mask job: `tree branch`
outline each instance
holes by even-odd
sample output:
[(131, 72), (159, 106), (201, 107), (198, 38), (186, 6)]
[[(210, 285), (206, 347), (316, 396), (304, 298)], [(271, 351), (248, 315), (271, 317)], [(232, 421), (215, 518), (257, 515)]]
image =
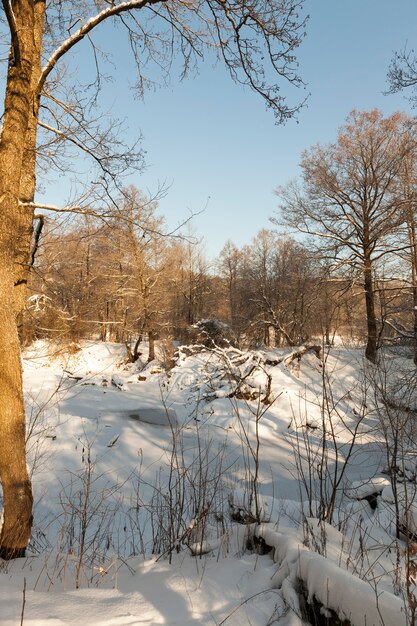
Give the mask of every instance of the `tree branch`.
[(107, 19), (135, 9), (140, 9), (148, 5), (157, 4), (168, 0), (128, 0), (117, 5), (113, 5), (105, 9), (90, 19), (84, 24), (72, 35), (61, 44), (52, 54), (43, 68), (38, 83), (37, 93), (40, 94), (44, 86), (46, 79), (55, 66), (59, 59), (63, 56), (76, 44), (87, 36), (94, 28)]
[(95, 152), (83, 143), (79, 141), (68, 132), (62, 131), (43, 122), (39, 121), (38, 124), (40, 127), (51, 132), (55, 134), (59, 137), (71, 143), (79, 149), (90, 156), (99, 166), (103, 172), (113, 177), (113, 173), (103, 164), (104, 158), (99, 157)]
[[(64, 207), (60, 207), (56, 205), (36, 202), (24, 202), (20, 201), (19, 204), (23, 208), (40, 209), (62, 214), (69, 213), (93, 217), (106, 222), (117, 217), (117, 220), (128, 225), (133, 224), (142, 229), (143, 233), (151, 234), (182, 239), (187, 239), (179, 231), (200, 212), (192, 214), (180, 224), (169, 231), (165, 233), (159, 231), (158, 229), (150, 228), (133, 219), (124, 216), (121, 210), (116, 206), (116, 211), (101, 212), (91, 207), (84, 207), (77, 205), (69, 205)], [(35, 216), (39, 220), (41, 216)]]
[(34, 266), (35, 259), (39, 246), (40, 239), (44, 225), (44, 215), (36, 215), (34, 219), (37, 219), (37, 224), (34, 230), (34, 234), (33, 241), (30, 253), (29, 262), (29, 266), (32, 267)]

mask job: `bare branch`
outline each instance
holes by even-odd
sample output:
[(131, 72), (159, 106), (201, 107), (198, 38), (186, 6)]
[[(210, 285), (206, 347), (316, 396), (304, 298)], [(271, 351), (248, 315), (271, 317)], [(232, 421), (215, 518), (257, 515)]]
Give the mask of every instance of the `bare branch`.
[(38, 83), (38, 95), (42, 90), (48, 76), (55, 66), (59, 59), (65, 55), (70, 50), (80, 41), (86, 37), (93, 29), (107, 19), (135, 9), (140, 9), (148, 5), (157, 4), (167, 0), (130, 0), (117, 4), (113, 4), (99, 13), (95, 16), (91, 18), (84, 24), (72, 35), (61, 44), (52, 54), (43, 68)]
[(74, 214), (93, 217), (105, 222), (115, 219), (127, 225), (135, 225), (142, 229), (144, 233), (147, 233), (160, 236), (175, 237), (182, 239), (188, 239), (180, 233), (181, 229), (200, 213), (193, 213), (176, 227), (165, 233), (153, 228), (149, 228), (138, 221), (125, 216), (122, 210), (118, 208), (116, 203), (114, 211), (106, 210), (97, 210), (90, 206), (72, 205), (61, 207), (51, 204), (35, 202), (19, 202), (19, 205), (26, 208), (45, 210), (60, 214)]
[(41, 236), (44, 225), (44, 215), (39, 214), (34, 217), (37, 221), (36, 227), (34, 228), (33, 239), (32, 245), (30, 253), (29, 262), (30, 267), (33, 267), (35, 262), (36, 254), (38, 250)]
[(417, 85), (417, 57), (413, 49), (408, 49), (405, 46), (404, 49), (395, 53), (388, 70), (387, 74), (387, 78), (389, 86), (387, 93), (392, 94), (405, 90), (411, 90), (411, 95), (407, 98), (416, 105), (417, 103), (417, 95), (416, 91)]

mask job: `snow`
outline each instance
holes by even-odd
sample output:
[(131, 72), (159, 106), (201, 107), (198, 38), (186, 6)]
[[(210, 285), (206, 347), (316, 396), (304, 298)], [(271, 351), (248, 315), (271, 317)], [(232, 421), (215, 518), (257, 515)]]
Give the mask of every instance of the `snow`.
[[(107, 625), (162, 624), (193, 626), (204, 623), (218, 623), (241, 602), (241, 598), (268, 589), (271, 563), (268, 557), (258, 557), (247, 555), (240, 558), (223, 559), (211, 558), (204, 560), (186, 558), (170, 565), (165, 561), (133, 559), (128, 563), (133, 573), (117, 564), (112, 573), (112, 589), (90, 589), (70, 590), (65, 593), (57, 592), (32, 591), (33, 577), (30, 572), (25, 574), (27, 583), (25, 614), (25, 624), (40, 626), (44, 624), (64, 624), (74, 626), (85, 624)], [(20, 624), (23, 582), (18, 564), (12, 568), (14, 579), (20, 579), (20, 590), (16, 584), (3, 583), (0, 593), (2, 611), (0, 624)], [(236, 625), (244, 623), (247, 616), (259, 619), (253, 623), (261, 623), (262, 615), (273, 609), (277, 594), (271, 591), (271, 599), (264, 592), (262, 600), (254, 603), (250, 608), (243, 606), (226, 622)], [(29, 568), (33, 568), (34, 564), (30, 563)]]
[[(280, 533), (272, 526), (261, 525), (258, 532), (267, 542), (275, 548), (274, 559), (280, 566), (273, 579), (274, 584), (292, 594), (298, 580), (301, 580), (308, 590), (308, 599), (316, 598), (326, 607), (335, 611), (341, 620), (348, 619), (353, 626), (406, 626), (403, 600), (384, 590), (380, 591), (352, 574), (333, 561), (342, 557), (344, 537), (332, 527), (326, 526), (327, 557), (308, 549), (291, 531), (284, 535)], [(317, 529), (317, 520), (308, 520)], [(294, 605), (294, 597), (289, 601)]]
[[(20, 624), (24, 598), (24, 623), (32, 626), (86, 624), (99, 626), (144, 624), (203, 625), (302, 626), (297, 582), (301, 577), (308, 593), (356, 626), (401, 626), (406, 623), (405, 544), (395, 538), (395, 511), (390, 477), (381, 473), (386, 462), (384, 439), (373, 404), (365, 394), (366, 376), (360, 351), (335, 346), (324, 357), (326, 376), (332, 391), (332, 407), (324, 414), (322, 399), (323, 364), (312, 352), (292, 362), (286, 350), (243, 352), (236, 350), (197, 350), (195, 354), (180, 348), (176, 367), (166, 373), (159, 362), (146, 363), (146, 350), (137, 364), (126, 363), (125, 346), (91, 341), (70, 349), (38, 341), (24, 353), (24, 376), (28, 422), (28, 462), (33, 479), (35, 510), (33, 537), (27, 558), (0, 564), (0, 626)], [(337, 489), (331, 523), (317, 521), (324, 493), (330, 497), (333, 472), (342, 468), (356, 427), (356, 440)], [(414, 482), (397, 484), (402, 518), (412, 532), (417, 528)], [(264, 556), (247, 549), (248, 540), (255, 531), (274, 549)], [(88, 512), (83, 546), (80, 541), (83, 511)], [(362, 499), (378, 493), (375, 511)], [(321, 462), (328, 465), (321, 488), (318, 479)], [(259, 440), (259, 468), (254, 468), (257, 436)], [(251, 483), (257, 470), (257, 504)], [(413, 458), (407, 457), (411, 470), (416, 467)], [(252, 523), (259, 514), (260, 527)]]
[(376, 493), (381, 494), (385, 489), (387, 487), (391, 485), (390, 481), (385, 477), (379, 476), (381, 477), (372, 477), (364, 481), (354, 481), (350, 487), (347, 491), (347, 495), (352, 498), (361, 499), (371, 496)]

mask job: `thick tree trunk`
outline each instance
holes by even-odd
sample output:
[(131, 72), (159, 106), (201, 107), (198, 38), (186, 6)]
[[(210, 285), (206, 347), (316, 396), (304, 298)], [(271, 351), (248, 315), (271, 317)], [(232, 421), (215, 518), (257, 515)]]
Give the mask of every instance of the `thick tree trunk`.
[[(15, 252), (14, 275), (14, 300), (18, 326), (20, 337), (22, 333), (23, 317), (27, 296), (27, 289), (28, 277), (30, 266), (30, 255), (33, 230), (33, 208), (19, 204), (17, 215), (17, 229), (19, 234)], [(32, 203), (34, 200), (35, 189), (36, 147), (36, 122), (31, 114), (29, 127), (27, 135), (29, 139), (26, 145), (30, 144), (25, 150), (22, 169), (22, 175), (19, 187), (19, 200), (23, 203)]]
[[(32, 519), (32, 500), (31, 486), (26, 464), (25, 441), (25, 421), (20, 353), (17, 320), (23, 310), (25, 298), (25, 281), (27, 276), (33, 208), (22, 209), (19, 202), (21, 181), (27, 176), (34, 179), (34, 159), (25, 166), (29, 169), (22, 175), (26, 148), (35, 149), (37, 107), (34, 96), (35, 67), (40, 67), (40, 50), (35, 44), (35, 14), (43, 13), (43, 2), (34, 3), (30, 0), (14, 0), (13, 13), (16, 28), (12, 38), (11, 55), (7, 78), (5, 102), (0, 141), (0, 329), (0, 478), (3, 494), (4, 520), (0, 536), (0, 556), (4, 558), (23, 556), (30, 538)], [(28, 135), (32, 127), (32, 140)]]
[(32, 521), (32, 506), (33, 502), (30, 482), (27, 470), (25, 452), (25, 419), (22, 390), (22, 378), (20, 354), (20, 345), (17, 330), (13, 298), (13, 269), (11, 265), (7, 266), (2, 260), (0, 267), (0, 329), (0, 416), (0, 477), (3, 493), (4, 520), (0, 538), (0, 557), (6, 559), (24, 556), (30, 537)]
[(36, 154), (37, 132), (40, 99), (37, 90), (38, 83), (41, 72), (41, 59), (45, 12), (45, 1), (36, 1), (33, 8), (33, 38), (30, 43), (32, 56), (30, 67), (29, 104), (27, 128), (24, 147), (19, 188), (19, 198), (20, 202), (16, 216), (16, 227), (18, 234), (16, 241), (14, 272), (14, 297), (19, 333), (21, 337), (23, 319), (23, 313), (26, 305), (28, 276), (30, 268), (31, 243), (33, 232), (33, 215), (34, 211), (30, 203), (34, 203), (36, 184)]
[(364, 283), (366, 307), (367, 325), (367, 343), (365, 353), (366, 358), (372, 363), (376, 363), (377, 355), (377, 321), (375, 311), (375, 299), (372, 272), (372, 263), (370, 257), (365, 257), (364, 262)]

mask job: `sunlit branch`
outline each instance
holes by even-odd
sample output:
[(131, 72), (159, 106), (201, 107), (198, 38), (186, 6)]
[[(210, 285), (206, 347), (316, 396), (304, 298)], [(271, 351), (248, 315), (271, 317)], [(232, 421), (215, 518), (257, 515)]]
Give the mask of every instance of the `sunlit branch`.
[(94, 28), (107, 19), (135, 9), (140, 9), (146, 6), (163, 2), (167, 0), (131, 0), (116, 5), (112, 5), (95, 16), (91, 18), (84, 24), (72, 35), (61, 44), (52, 54), (43, 68), (38, 83), (38, 93), (42, 92), (46, 79), (55, 66), (59, 59), (65, 55), (70, 50), (80, 41), (86, 37)]

